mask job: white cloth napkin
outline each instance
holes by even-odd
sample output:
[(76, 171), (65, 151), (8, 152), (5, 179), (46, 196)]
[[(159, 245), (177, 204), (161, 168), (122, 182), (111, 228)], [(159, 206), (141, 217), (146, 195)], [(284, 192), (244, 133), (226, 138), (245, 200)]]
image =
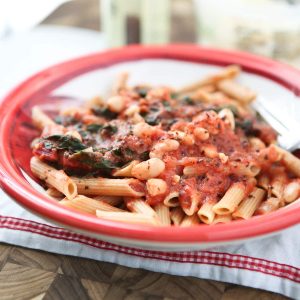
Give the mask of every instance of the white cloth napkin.
[(300, 299), (300, 257), (298, 253), (300, 246), (300, 226), (293, 227), (276, 236), (256, 241), (250, 241), (241, 245), (214, 248), (204, 251), (200, 251), (173, 253), (135, 249), (108, 243), (61, 228), (42, 219), (32, 214), (17, 204), (0, 190), (0, 242), (62, 254), (88, 258), (115, 263), (130, 267), (137, 268), (183, 276), (190, 276), (227, 282), (268, 290), (286, 295), (295, 299)]
[[(298, 253), (300, 246), (300, 226), (293, 227), (275, 236), (256, 241), (250, 241), (240, 245), (214, 248), (206, 251), (201, 251), (174, 253), (141, 250), (115, 245), (60, 228), (30, 213), (17, 204), (0, 190), (0, 242), (32, 248), (57, 253), (83, 257), (115, 263), (131, 267), (184, 276), (191, 276), (228, 282), (277, 292), (296, 299), (300, 299), (300, 257)], [(100, 34), (84, 30), (66, 29), (60, 29), (48, 27), (42, 27), (29, 34), (16, 37), (0, 44), (0, 65), (5, 67), (0, 68), (0, 77), (2, 93), (4, 93), (16, 83), (41, 68), (54, 63), (74, 56), (99, 50), (104, 48)]]

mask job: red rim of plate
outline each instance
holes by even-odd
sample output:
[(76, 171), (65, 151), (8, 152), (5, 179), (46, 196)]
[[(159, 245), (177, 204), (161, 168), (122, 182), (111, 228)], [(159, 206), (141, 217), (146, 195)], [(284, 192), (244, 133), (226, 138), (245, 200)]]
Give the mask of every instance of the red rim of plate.
[(204, 225), (189, 228), (171, 227), (158, 227), (129, 224), (98, 219), (95, 217), (73, 211), (63, 207), (32, 188), (21, 174), (19, 169), (15, 164), (10, 149), (10, 133), (15, 114), (20, 106), (35, 93), (42, 89), (50, 89), (85, 72), (96, 69), (108, 67), (121, 62), (132, 61), (154, 58), (170, 59), (223, 66), (230, 64), (240, 64), (245, 71), (266, 77), (284, 86), (298, 95), (300, 94), (300, 71), (278, 62), (265, 58), (246, 53), (205, 48), (193, 45), (168, 45), (166, 46), (131, 46), (85, 56), (62, 63), (41, 71), (18, 86), (3, 100), (0, 110), (0, 182), (4, 190), (20, 204), (38, 214), (68, 227), (72, 227), (82, 231), (114, 237), (167, 244), (172, 242), (179, 243), (214, 243), (249, 238), (275, 232), (296, 224), (300, 221), (300, 202), (268, 215), (256, 217), (245, 221), (235, 221), (231, 223), (212, 226)]

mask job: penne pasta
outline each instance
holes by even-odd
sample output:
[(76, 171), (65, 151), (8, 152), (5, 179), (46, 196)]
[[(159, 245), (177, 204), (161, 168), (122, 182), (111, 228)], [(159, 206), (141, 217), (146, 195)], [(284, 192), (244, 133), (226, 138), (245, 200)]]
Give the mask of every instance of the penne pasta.
[(234, 211), (245, 196), (245, 187), (243, 184), (239, 183), (234, 183), (227, 191), (220, 201), (213, 206), (213, 210), (216, 214), (221, 215), (226, 215), (233, 212)]
[(198, 211), (198, 215), (200, 219), (203, 223), (210, 224), (212, 224), (213, 221), (215, 216), (215, 211), (214, 213), (213, 208), (216, 203), (216, 201), (208, 201), (203, 204), (202, 205)]
[(231, 216), (235, 219), (239, 218), (243, 219), (247, 219), (251, 218), (254, 213), (257, 209), (261, 203), (266, 194), (265, 190), (259, 188), (255, 188), (250, 195), (245, 198), (240, 204), (236, 210)]
[(157, 218), (154, 218), (148, 215), (144, 215), (136, 213), (124, 212), (110, 212), (99, 210), (96, 211), (96, 216), (99, 218), (106, 220), (121, 222), (136, 224), (153, 225), (157, 226), (161, 225), (158, 220)]
[(273, 197), (271, 197), (264, 201), (262, 202), (255, 212), (255, 215), (262, 215), (278, 210), (281, 205), (281, 199)]
[(193, 192), (191, 196), (189, 201), (189, 205), (184, 205), (182, 208), (186, 215), (191, 216), (195, 214), (197, 212), (200, 201), (200, 197), (197, 191)]
[(93, 199), (105, 202), (106, 203), (113, 206), (117, 206), (121, 204), (123, 202), (123, 198), (119, 196), (95, 196), (97, 197), (93, 197)]
[(165, 198), (163, 202), (167, 207), (175, 207), (180, 205), (179, 202), (178, 196), (179, 198), (179, 193), (175, 191), (174, 192), (170, 192)]
[(47, 194), (51, 197), (56, 199), (60, 199), (64, 198), (64, 195), (59, 191), (55, 188), (53, 187), (49, 187), (46, 191)]
[(162, 203), (160, 203), (156, 205), (155, 204), (154, 209), (155, 211), (161, 224), (166, 226), (171, 225), (170, 212), (170, 211), (169, 207), (166, 206)]
[(200, 222), (199, 218), (197, 214), (195, 214), (191, 216), (185, 216), (179, 226), (182, 227), (188, 227), (196, 225), (198, 225)]
[(120, 212), (124, 211), (120, 209), (110, 205), (102, 201), (97, 200), (81, 195), (77, 196), (71, 200), (63, 200), (59, 202), (62, 205), (66, 207), (74, 209), (78, 211), (84, 212), (89, 214), (96, 215), (96, 210), (98, 210), (110, 212)]
[(52, 120), (43, 112), (36, 106), (35, 105), (32, 109), (32, 119), (33, 123), (37, 128), (41, 130), (45, 128), (47, 126), (59, 126)]
[(275, 146), (278, 152), (282, 154), (282, 160), (284, 163), (287, 169), (294, 173), (296, 176), (300, 177), (300, 159), (295, 156), (291, 153), (277, 146)]
[(157, 214), (156, 213), (151, 206), (148, 205), (144, 200), (140, 199), (131, 199), (126, 201), (126, 205), (129, 210), (133, 212), (138, 213), (145, 215), (151, 216), (152, 217), (157, 218)]
[(123, 196), (140, 197), (144, 195), (144, 186), (139, 180), (135, 179), (119, 179), (97, 178), (80, 178), (72, 177), (72, 179), (77, 186), (78, 193), (90, 196), (104, 195), (111, 196)]
[(32, 157), (30, 163), (30, 167), (33, 174), (42, 180), (44, 180), (49, 186), (53, 187), (59, 191), (63, 194), (69, 199), (73, 199), (77, 194), (77, 186), (70, 177), (66, 175), (64, 171), (60, 170), (57, 170), (36, 158), (37, 157)]
[(228, 78), (232, 78), (236, 76), (240, 73), (240, 69), (237, 65), (232, 65), (225, 68), (218, 73), (215, 74), (207, 77), (202, 80), (193, 83), (185, 86), (177, 90), (177, 93), (185, 93), (194, 91), (204, 86), (217, 84), (216, 83), (219, 81)]
[(121, 90), (126, 88), (127, 83), (129, 75), (128, 72), (123, 72), (119, 74), (118, 75), (114, 84), (113, 83), (112, 92), (113, 95), (117, 95)]
[(239, 101), (244, 104), (248, 104), (249, 103), (253, 100), (255, 99), (256, 95), (253, 91), (248, 88), (244, 87), (230, 79), (226, 79), (218, 82), (217, 85), (218, 89), (220, 90), (229, 96)]
[(175, 207), (170, 210), (170, 218), (173, 224), (177, 226), (179, 226), (181, 223), (183, 219), (186, 215), (185, 214), (181, 208), (182, 207)]
[(131, 172), (133, 167), (140, 163), (141, 162), (137, 160), (133, 160), (133, 161), (129, 163), (129, 164), (125, 166), (120, 169), (115, 170), (112, 174), (113, 176), (118, 177), (133, 177), (132, 172)]
[(228, 215), (216, 215), (212, 223), (213, 224), (223, 223), (227, 223), (231, 222), (232, 218), (231, 214), (226, 214)]

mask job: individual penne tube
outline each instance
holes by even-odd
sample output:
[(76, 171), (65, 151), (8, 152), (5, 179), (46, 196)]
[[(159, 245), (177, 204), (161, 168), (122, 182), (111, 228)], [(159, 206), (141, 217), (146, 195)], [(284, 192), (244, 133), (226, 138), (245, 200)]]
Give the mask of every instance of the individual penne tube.
[(184, 217), (186, 216), (181, 207), (175, 207), (170, 210), (170, 216), (171, 220), (174, 225), (179, 226), (181, 223)]
[(118, 75), (114, 84), (113, 83), (112, 92), (113, 95), (117, 95), (119, 92), (121, 90), (126, 88), (129, 75), (128, 72), (123, 72), (119, 74)]
[(102, 201), (97, 200), (81, 195), (77, 196), (71, 200), (63, 200), (59, 202), (62, 205), (66, 207), (90, 214), (96, 215), (96, 210), (108, 211), (109, 212), (120, 212), (124, 211), (120, 209), (110, 205)]
[(77, 194), (77, 186), (69, 176), (62, 170), (57, 170), (54, 168), (41, 161), (37, 157), (32, 157), (30, 162), (30, 166), (32, 173), (42, 180), (44, 180), (48, 185), (53, 187), (59, 191), (63, 194), (69, 199), (73, 199)]
[(179, 226), (182, 227), (189, 227), (194, 225), (198, 225), (200, 222), (200, 220), (197, 214), (195, 214), (191, 216), (185, 216)]
[(254, 177), (260, 173), (261, 169), (258, 165), (253, 163), (254, 162), (250, 162), (246, 164), (244, 164), (239, 162), (231, 161), (230, 164), (233, 168), (233, 172), (238, 175), (241, 175), (249, 177)]
[(232, 215), (232, 217), (236, 219), (238, 218), (245, 219), (249, 219), (254, 213), (259, 206), (266, 194), (265, 190), (258, 188), (254, 188), (254, 189), (251, 194), (242, 201), (236, 210)]
[(228, 215), (216, 215), (212, 223), (213, 224), (224, 223), (228, 223), (232, 221), (232, 217), (231, 214), (226, 214)]
[(157, 215), (156, 213), (151, 206), (146, 203), (145, 200), (139, 199), (131, 199), (126, 201), (126, 205), (129, 210), (133, 212), (138, 213), (145, 215), (147, 215), (153, 217), (157, 217)]
[(117, 206), (123, 202), (123, 198), (120, 196), (95, 196), (97, 197), (93, 197), (93, 199), (105, 202), (106, 203), (113, 206)]
[(116, 221), (135, 224), (154, 225), (161, 225), (158, 219), (150, 216), (148, 215), (143, 215), (138, 213), (124, 212), (110, 212), (99, 210), (96, 211), (96, 216), (99, 218), (107, 220)]
[(289, 170), (295, 174), (296, 176), (300, 177), (300, 159), (295, 156), (291, 153), (277, 146), (275, 146), (278, 152), (282, 154), (282, 160), (286, 166), (288, 170)]
[(222, 215), (226, 215), (233, 212), (234, 211), (245, 196), (245, 186), (241, 183), (234, 183), (227, 191), (220, 201), (215, 204), (213, 208), (213, 211), (217, 214)]
[(82, 178), (72, 177), (72, 179), (75, 183), (77, 185), (78, 193), (90, 196), (106, 195), (109, 196), (123, 196), (140, 197), (144, 195), (144, 186), (139, 180), (135, 179), (119, 179), (97, 178)]
[(163, 203), (160, 203), (156, 205), (155, 204), (154, 209), (162, 225), (171, 225), (170, 212), (170, 211), (169, 207), (165, 206)]
[(197, 192), (198, 191), (194, 191), (191, 196), (190, 199), (190, 205), (188, 206), (183, 206), (182, 208), (186, 215), (191, 216), (195, 214), (197, 212), (199, 203), (200, 202), (200, 198)]
[(215, 216), (215, 211), (214, 213), (213, 208), (216, 203), (216, 201), (207, 201), (201, 206), (198, 212), (198, 215), (200, 219), (203, 223), (210, 224), (212, 224), (213, 221)]
[(134, 166), (140, 163), (140, 161), (136, 160), (134, 160), (127, 165), (119, 169), (116, 169), (112, 174), (113, 176), (118, 177), (133, 177), (131, 171)]
[(54, 121), (45, 114), (39, 107), (35, 106), (32, 109), (32, 119), (33, 123), (37, 128), (41, 130), (50, 125), (57, 125)]
[(262, 202), (255, 212), (255, 215), (262, 215), (278, 210), (281, 205), (281, 199), (274, 197), (270, 197), (272, 198), (269, 198), (265, 201)]
[(226, 79), (218, 82), (217, 85), (218, 89), (220, 90), (229, 96), (239, 101), (244, 104), (247, 104), (254, 100), (256, 96), (255, 92), (246, 87), (245, 87), (230, 79)]
[(62, 193), (55, 188), (53, 187), (49, 187), (46, 191), (47, 194), (51, 197), (57, 199), (61, 199), (65, 196)]
[(286, 179), (284, 175), (282, 174), (276, 174), (272, 179), (270, 183), (271, 194), (275, 196), (277, 198), (281, 199), (283, 196), (284, 189), (286, 185)]
[(177, 93), (184, 93), (191, 92), (204, 86), (209, 85), (213, 85), (217, 83), (219, 81), (228, 78), (232, 78), (236, 76), (240, 73), (240, 69), (238, 66), (234, 65), (230, 65), (222, 70), (215, 74), (193, 83), (185, 86), (177, 90)]
[(178, 200), (179, 193), (175, 191), (174, 192), (170, 192), (165, 198), (163, 202), (165, 206), (170, 207), (175, 207), (179, 206), (179, 198)]

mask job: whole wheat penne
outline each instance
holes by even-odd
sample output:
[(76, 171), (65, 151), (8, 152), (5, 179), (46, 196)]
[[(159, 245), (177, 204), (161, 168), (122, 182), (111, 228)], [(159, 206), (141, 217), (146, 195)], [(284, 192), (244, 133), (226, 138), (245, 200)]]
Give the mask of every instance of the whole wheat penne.
[(200, 219), (203, 223), (210, 224), (212, 224), (213, 221), (215, 216), (215, 211), (214, 213), (213, 208), (216, 203), (216, 201), (208, 201), (203, 204), (202, 205), (198, 211), (198, 215)]
[(229, 96), (239, 101), (244, 104), (247, 104), (256, 98), (256, 93), (248, 88), (241, 85), (234, 81), (229, 79), (225, 79), (218, 82), (217, 85), (218, 89), (220, 90)]
[(34, 175), (43, 180), (49, 185), (53, 187), (59, 191), (63, 194), (69, 199), (74, 198), (77, 194), (77, 186), (70, 177), (66, 175), (64, 171), (60, 170), (57, 170), (54, 168), (41, 161), (37, 157), (32, 157), (30, 163), (30, 168)]
[(228, 215), (216, 215), (212, 223), (213, 224), (223, 223), (227, 223), (231, 222), (232, 218), (231, 214), (226, 214)]
[(191, 216), (185, 216), (179, 226), (182, 227), (187, 227), (197, 225), (200, 223), (200, 220), (197, 214), (195, 214)]
[(249, 219), (252, 216), (259, 206), (266, 194), (265, 190), (258, 188), (254, 188), (254, 189), (251, 194), (242, 201), (236, 210), (232, 215), (233, 218)]
[(72, 179), (77, 186), (78, 193), (90, 196), (106, 195), (109, 196), (123, 196), (140, 197), (144, 195), (143, 189), (144, 187), (140, 181), (136, 179), (120, 179), (98, 178), (82, 178), (72, 177)]
[(54, 126), (54, 125), (58, 126), (55, 122), (44, 113), (39, 107), (35, 106), (32, 109), (32, 119), (33, 123), (37, 128), (41, 130), (50, 125)]
[(131, 171), (134, 166), (140, 163), (141, 162), (137, 160), (133, 160), (133, 161), (129, 163), (129, 164), (125, 166), (120, 169), (115, 170), (112, 175), (116, 177), (133, 177)]
[(97, 197), (93, 197), (93, 199), (105, 202), (106, 203), (113, 206), (117, 206), (123, 202), (123, 198), (120, 196), (95, 196)]
[(133, 212), (138, 213), (145, 215), (148, 215), (155, 218), (157, 215), (156, 213), (151, 206), (146, 203), (145, 200), (139, 199), (131, 199), (126, 201), (126, 205), (129, 210)]
[(152, 217), (148, 215), (138, 214), (140, 213), (122, 212), (110, 212), (99, 210), (96, 211), (96, 216), (99, 218), (107, 220), (122, 222), (136, 224), (153, 225), (157, 225), (155, 226), (161, 225), (157, 218)]
[(165, 226), (171, 225), (170, 212), (170, 211), (169, 207), (166, 206), (162, 203), (160, 203), (156, 205), (155, 204), (154, 209), (162, 225), (167, 225)]
[(185, 86), (177, 90), (177, 93), (185, 93), (193, 91), (207, 85), (216, 84), (217, 82), (226, 78), (232, 78), (236, 76), (240, 73), (240, 68), (234, 64), (223, 69), (217, 73), (213, 75), (207, 77), (203, 79), (193, 83)]
[(174, 225), (179, 226), (181, 223), (184, 217), (186, 216), (181, 207), (175, 207), (170, 210), (170, 216), (171, 220)]
[(245, 187), (243, 184), (239, 183), (234, 183), (227, 191), (220, 201), (218, 202), (213, 206), (213, 210), (216, 214), (221, 215), (226, 215), (233, 212), (234, 211), (245, 196)]
[(71, 200), (63, 200), (59, 202), (61, 205), (83, 212), (94, 215), (96, 215), (96, 210), (108, 211), (108, 212), (112, 211), (113, 212), (120, 212), (124, 211), (120, 209), (110, 205), (102, 201), (97, 200), (81, 195), (77, 196)]

